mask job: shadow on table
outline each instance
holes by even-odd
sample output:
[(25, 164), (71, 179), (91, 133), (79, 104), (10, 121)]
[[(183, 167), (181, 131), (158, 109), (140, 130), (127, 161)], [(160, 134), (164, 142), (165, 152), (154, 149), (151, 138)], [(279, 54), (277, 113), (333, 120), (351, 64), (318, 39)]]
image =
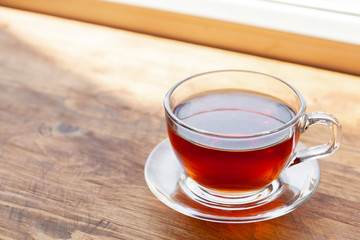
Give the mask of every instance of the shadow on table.
[(307, 216), (306, 207), (303, 209), (299, 209), (294, 212), (281, 217), (265, 221), (253, 223), (231, 224), (206, 222), (204, 221), (192, 219), (188, 217), (181, 222), (181, 225), (186, 224), (187, 228), (187, 232), (179, 235), (174, 235), (173, 239), (241, 239), (311, 239), (317, 236), (316, 232), (310, 232), (309, 229), (303, 220), (312, 218), (314, 216)]
[[(137, 94), (136, 87), (146, 86), (146, 82), (130, 79), (128, 74), (122, 75), (98, 63), (102, 61), (91, 62), (92, 58), (116, 58), (121, 69), (126, 65), (131, 66), (126, 57), (101, 49), (94, 49), (91, 45), (73, 54), (68, 49), (82, 47), (81, 42), (67, 47), (71, 42), (56, 43), (47, 45), (45, 41), (57, 41), (56, 25), (47, 24), (49, 32), (39, 34), (44, 30), (34, 30), (35, 34), (16, 36), (17, 27), (0, 20), (0, 109), (0, 154), (1, 174), (0, 195), (0, 227), (3, 228), (0, 238), (25, 239), (42, 239), (48, 236), (54, 238), (65, 239), (95, 236), (104, 239), (144, 238), (150, 234), (143, 233), (143, 226), (134, 227), (133, 222), (143, 219), (141, 208), (146, 208), (143, 198), (148, 198), (155, 202), (145, 183), (143, 169), (147, 154), (166, 135), (161, 103), (151, 97), (160, 93), (150, 86), (139, 91), (143, 93), (142, 100)], [(75, 72), (77, 67), (83, 68), (92, 67), (89, 72), (98, 72), (93, 77)], [(43, 36), (44, 46), (34, 41)], [(69, 28), (68, 35), (78, 31)], [(102, 27), (100, 32), (93, 32), (101, 35), (101, 31), (110, 31)], [(109, 84), (108, 78), (113, 79), (113, 84)], [(140, 71), (134, 67), (128, 71)], [(67, 22), (62, 33), (66, 32)], [(78, 32), (74, 38), (82, 34)]]

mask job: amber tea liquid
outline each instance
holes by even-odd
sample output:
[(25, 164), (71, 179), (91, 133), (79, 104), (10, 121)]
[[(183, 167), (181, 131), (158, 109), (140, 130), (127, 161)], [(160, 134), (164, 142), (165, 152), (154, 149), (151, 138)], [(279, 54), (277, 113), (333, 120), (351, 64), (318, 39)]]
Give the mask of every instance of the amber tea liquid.
[[(175, 153), (189, 176), (198, 183), (205, 187), (226, 192), (253, 191), (263, 188), (276, 179), (283, 168), (288, 163), (291, 154), (298, 140), (299, 134), (290, 130), (279, 139), (279, 134), (275, 137), (269, 136), (264, 138), (243, 140), (231, 146), (221, 138), (212, 138), (193, 136), (189, 133), (183, 134), (171, 126), (168, 121), (169, 137)], [(247, 92), (231, 91), (213, 92), (188, 99), (177, 106), (173, 112), (181, 120), (194, 128), (220, 135), (228, 135), (237, 136), (254, 134), (279, 128), (291, 120), (294, 116), (294, 112), (285, 105), (274, 99), (261, 95)]]

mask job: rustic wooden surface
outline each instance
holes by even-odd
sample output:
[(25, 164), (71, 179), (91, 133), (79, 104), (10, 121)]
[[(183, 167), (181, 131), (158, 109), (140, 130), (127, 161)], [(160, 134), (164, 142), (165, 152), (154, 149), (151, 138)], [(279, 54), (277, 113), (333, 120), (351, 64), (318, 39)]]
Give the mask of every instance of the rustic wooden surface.
[[(202, 239), (360, 239), (360, 78), (352, 76), (225, 51), (52, 17), (4, 8), (0, 9), (0, 239), (7, 239)], [(201, 221), (180, 214), (167, 207), (154, 197), (146, 185), (142, 171), (148, 154), (166, 135), (163, 113), (162, 100), (167, 90), (176, 82), (190, 75), (204, 71), (230, 68), (255, 70), (275, 75), (293, 84), (302, 92), (308, 103), (308, 111), (322, 110), (330, 112), (337, 116), (343, 127), (343, 139), (341, 148), (337, 153), (320, 161), (322, 182), (313, 197), (298, 209), (285, 216), (264, 222), (248, 224), (224, 224)], [(301, 138), (304, 143), (310, 145), (324, 142), (329, 131), (315, 127)]]

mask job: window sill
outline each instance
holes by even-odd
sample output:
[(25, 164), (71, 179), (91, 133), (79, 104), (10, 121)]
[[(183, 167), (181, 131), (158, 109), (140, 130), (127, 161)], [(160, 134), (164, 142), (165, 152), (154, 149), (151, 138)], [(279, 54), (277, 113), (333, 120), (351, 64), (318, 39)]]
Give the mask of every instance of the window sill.
[[(262, 1), (246, 1), (241, 5), (230, 0), (223, 1), (218, 12), (217, 0), (199, 0), (196, 4), (188, 0), (180, 1), (159, 1), (125, 0), (111, 1), (89, 0), (34, 0), (30, 1), (22, 0), (0, 0), (0, 5), (38, 12), (135, 31), (204, 45), (236, 51), (322, 68), (353, 74), (360, 75), (360, 17), (355, 15), (347, 15), (339, 13), (330, 13), (314, 9), (305, 11), (302, 7), (288, 6), (280, 8), (274, 3)], [(188, 9), (187, 4), (191, 4), (192, 8)]]

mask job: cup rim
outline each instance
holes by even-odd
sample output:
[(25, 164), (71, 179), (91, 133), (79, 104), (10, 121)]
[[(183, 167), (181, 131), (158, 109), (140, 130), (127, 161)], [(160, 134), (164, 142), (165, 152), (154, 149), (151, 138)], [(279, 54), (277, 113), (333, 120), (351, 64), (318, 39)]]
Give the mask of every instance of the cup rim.
[[(279, 78), (272, 75), (255, 71), (245, 70), (227, 69), (229, 70), (219, 70), (203, 72), (198, 74), (193, 75), (180, 81), (170, 88), (168, 92), (166, 93), (163, 104), (164, 104), (165, 112), (168, 117), (177, 124), (191, 131), (206, 135), (227, 138), (242, 138), (257, 137), (261, 136), (268, 135), (281, 131), (290, 127), (296, 123), (304, 113), (306, 108), (306, 104), (305, 100), (301, 94), (297, 89), (287, 82)], [(220, 73), (223, 72), (234, 72), (251, 73), (258, 74), (272, 78), (281, 82), (286, 85), (292, 90), (294, 91), (300, 101), (300, 107), (298, 113), (289, 121), (280, 127), (273, 129), (268, 130), (253, 134), (222, 134), (214, 133), (194, 127), (184, 122), (176, 116), (173, 112), (170, 107), (170, 98), (175, 89), (184, 83), (193, 79), (200, 76), (205, 75), (216, 73)]]

